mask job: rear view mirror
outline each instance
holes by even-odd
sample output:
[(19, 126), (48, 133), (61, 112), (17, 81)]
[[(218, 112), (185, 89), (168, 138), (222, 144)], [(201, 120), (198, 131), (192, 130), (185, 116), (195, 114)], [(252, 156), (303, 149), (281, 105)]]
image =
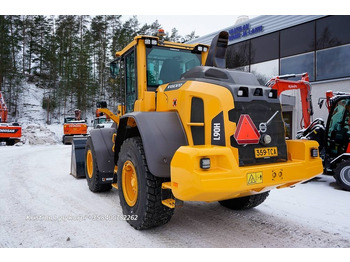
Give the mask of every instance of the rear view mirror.
[(107, 108), (107, 102), (105, 101), (99, 101), (96, 103), (96, 107), (99, 108)]
[(320, 110), (322, 107), (324, 102), (324, 98), (319, 98), (318, 103)]

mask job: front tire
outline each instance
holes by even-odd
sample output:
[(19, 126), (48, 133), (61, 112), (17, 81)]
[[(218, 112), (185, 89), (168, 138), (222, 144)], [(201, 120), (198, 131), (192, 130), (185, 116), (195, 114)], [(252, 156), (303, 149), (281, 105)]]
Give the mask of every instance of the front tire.
[(220, 201), (219, 202), (221, 205), (227, 208), (234, 210), (245, 210), (253, 208), (259, 205), (265, 201), (269, 194), (269, 191), (263, 193), (244, 197), (231, 199)]
[(350, 191), (350, 161), (341, 161), (343, 162), (339, 163), (335, 170), (334, 175), (334, 177), (338, 185), (343, 189), (347, 191)]
[(110, 184), (102, 184), (100, 180), (103, 175), (103, 174), (98, 171), (97, 161), (96, 160), (95, 153), (91, 137), (88, 137), (87, 140), (86, 144), (85, 157), (85, 173), (89, 189), (93, 192), (102, 192), (110, 190), (113, 186)]
[(72, 139), (74, 139), (70, 136), (63, 135), (62, 142), (64, 145), (72, 144)]
[(169, 222), (175, 210), (162, 205), (161, 188), (162, 183), (168, 181), (164, 178), (156, 177), (150, 173), (147, 165), (142, 142), (140, 137), (133, 137), (124, 141), (119, 154), (117, 178), (119, 191), (120, 201), (124, 216), (129, 224), (137, 230), (141, 230), (162, 225)]

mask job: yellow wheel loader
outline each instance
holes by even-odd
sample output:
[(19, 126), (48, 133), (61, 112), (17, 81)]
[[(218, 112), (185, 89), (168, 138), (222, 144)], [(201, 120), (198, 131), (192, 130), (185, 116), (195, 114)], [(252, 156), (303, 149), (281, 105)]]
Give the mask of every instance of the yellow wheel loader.
[(214, 38), (210, 47), (202, 44), (183, 44), (164, 41), (155, 36), (138, 36), (121, 51), (116, 53), (116, 58), (110, 65), (111, 74), (124, 92), (124, 100), (116, 115), (106, 108), (98, 109), (109, 116), (115, 123), (111, 128), (92, 129), (86, 143), (84, 160), (85, 174), (90, 190), (96, 192), (108, 190), (113, 187), (119, 189), (120, 203), (127, 222), (136, 229), (141, 230), (165, 224), (171, 219), (175, 207), (183, 205), (183, 201), (217, 201), (224, 206), (233, 209), (246, 209), (256, 207), (264, 201), (272, 189), (290, 187), (322, 173), (322, 162), (318, 155), (318, 142), (303, 140), (286, 140), (284, 123), (282, 119), (281, 105), (276, 90), (259, 85), (256, 77), (252, 73), (226, 69), (225, 53), (228, 41), (228, 32), (222, 32)]

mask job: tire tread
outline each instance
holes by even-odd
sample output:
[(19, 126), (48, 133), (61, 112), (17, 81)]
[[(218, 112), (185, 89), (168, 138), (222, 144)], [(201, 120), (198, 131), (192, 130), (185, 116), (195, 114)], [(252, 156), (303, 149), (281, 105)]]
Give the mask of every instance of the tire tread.
[(104, 192), (110, 190), (111, 190), (112, 186), (111, 184), (101, 184), (99, 181), (102, 174), (102, 173), (98, 171), (98, 167), (95, 158), (94, 159), (95, 154), (92, 142), (90, 137), (88, 137), (86, 145), (85, 159), (86, 161), (86, 155), (89, 148), (91, 149), (93, 158), (93, 166), (94, 170), (93, 171), (93, 175), (91, 179), (88, 176), (86, 164), (85, 162), (85, 173), (88, 185), (90, 190), (95, 193), (100, 192)]
[(222, 205), (230, 209), (237, 210), (245, 210), (253, 208), (261, 204), (265, 201), (269, 194), (269, 191), (263, 193), (244, 197), (231, 199), (220, 201), (218, 202)]

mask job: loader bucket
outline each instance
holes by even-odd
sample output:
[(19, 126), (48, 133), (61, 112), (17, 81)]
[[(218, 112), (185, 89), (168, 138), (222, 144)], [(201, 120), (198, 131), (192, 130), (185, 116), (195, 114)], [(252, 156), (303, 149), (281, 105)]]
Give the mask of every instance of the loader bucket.
[(87, 137), (74, 137), (72, 141), (71, 163), (71, 170), (70, 174), (76, 178), (85, 178), (85, 149), (86, 145)]

